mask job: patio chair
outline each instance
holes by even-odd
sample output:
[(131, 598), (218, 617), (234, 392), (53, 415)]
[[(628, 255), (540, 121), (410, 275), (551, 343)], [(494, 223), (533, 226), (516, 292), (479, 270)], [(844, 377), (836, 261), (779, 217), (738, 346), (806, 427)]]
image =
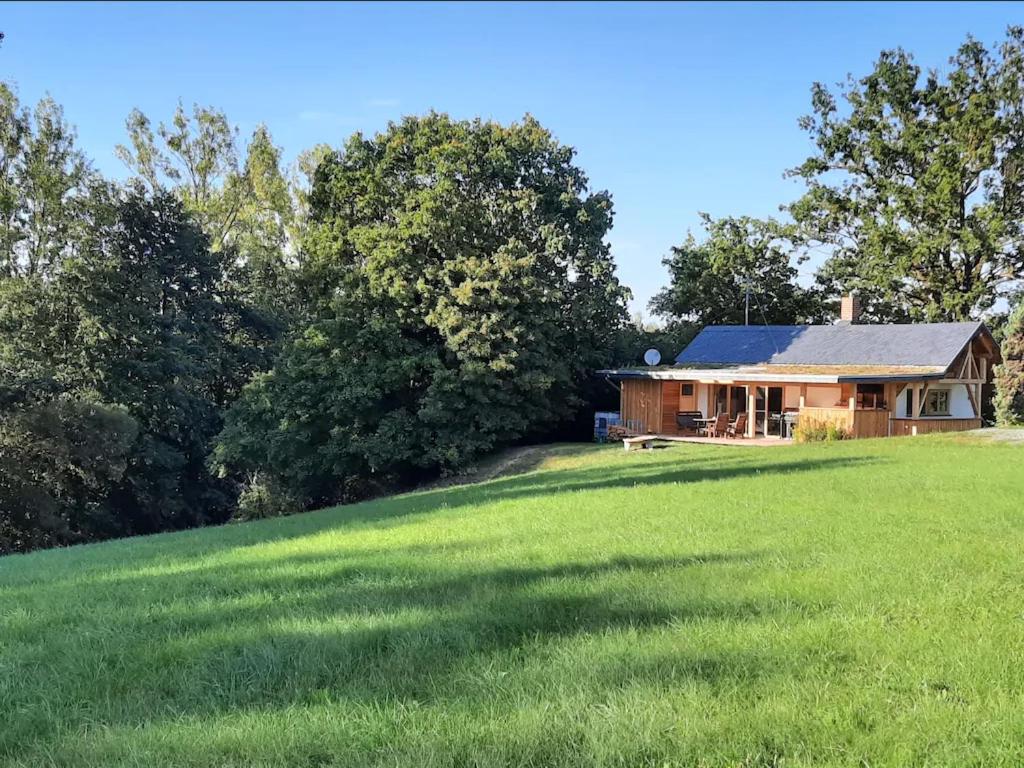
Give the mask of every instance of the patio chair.
[(726, 436), (736, 438), (745, 436), (747, 424), (747, 412), (741, 412), (733, 423), (728, 426), (726, 430)]
[(707, 434), (708, 437), (721, 437), (725, 436), (729, 425), (729, 417), (727, 413), (719, 413), (714, 422), (708, 425)]

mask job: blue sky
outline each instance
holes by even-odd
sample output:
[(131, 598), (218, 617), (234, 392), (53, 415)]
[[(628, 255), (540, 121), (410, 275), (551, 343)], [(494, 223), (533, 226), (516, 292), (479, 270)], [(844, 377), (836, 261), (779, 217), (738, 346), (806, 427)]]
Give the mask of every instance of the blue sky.
[(1008, 23), (1022, 20), (1021, 5), (992, 3), (824, 4), (390, 4), (6, 4), (0, 5), (0, 29), (7, 34), (0, 52), (0, 78), (14, 82), (25, 103), (50, 92), (79, 130), (80, 143), (101, 171), (119, 178), (126, 172), (112, 152), (124, 136), (124, 118), (136, 105), (156, 120), (169, 118), (178, 99), (218, 106), (245, 132), (264, 121), (288, 158), (319, 141), (338, 145), (353, 131), (375, 132), (403, 115), (437, 109), (461, 118), (479, 116), (508, 122), (531, 112), (563, 142), (574, 146), (594, 188), (611, 191), (617, 213), (611, 239), (622, 280), (633, 289), (639, 310), (667, 279), (660, 259), (691, 230), (698, 230), (698, 210), (716, 215), (769, 215), (799, 195), (800, 185), (782, 174), (805, 157), (811, 146), (796, 121), (809, 108), (809, 89), (814, 80), (832, 84), (849, 74), (866, 74), (880, 50), (902, 45), (923, 65), (941, 68), (969, 32), (987, 44), (1000, 40)]

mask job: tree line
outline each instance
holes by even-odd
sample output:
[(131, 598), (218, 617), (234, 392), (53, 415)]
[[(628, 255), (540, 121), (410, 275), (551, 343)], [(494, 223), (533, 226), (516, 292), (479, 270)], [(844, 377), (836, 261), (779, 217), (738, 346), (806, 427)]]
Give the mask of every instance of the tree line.
[[(884, 51), (869, 74), (848, 80), (834, 91), (817, 82), (811, 89), (811, 112), (798, 121), (814, 149), (806, 161), (784, 173), (803, 182), (806, 192), (797, 200), (780, 206), (784, 219), (704, 218), (705, 238), (689, 238), (666, 259), (672, 283), (655, 298), (651, 308), (672, 319), (700, 324), (742, 322), (744, 290), (749, 285), (756, 300), (751, 318), (772, 323), (816, 321), (833, 317), (838, 296), (855, 290), (861, 298), (865, 319), (877, 322), (963, 321), (987, 317), (1000, 326), (1008, 306), (1019, 298), (1024, 264), (1024, 27), (1012, 26), (1001, 44), (990, 48), (969, 37), (941, 70), (923, 70), (905, 50)], [(797, 269), (813, 252), (827, 257), (809, 285), (797, 281)]]
[(127, 120), (127, 140), (116, 151), (132, 174), (122, 185), (100, 177), (80, 150), (59, 106), (47, 98), (28, 111), (6, 84), (1, 90), (4, 154), (0, 174), (0, 547), (12, 551), (199, 525), (353, 500), (465, 466), (499, 445), (569, 430), (597, 389), (589, 372), (615, 361), (629, 293), (617, 280), (606, 236), (613, 217), (609, 195), (593, 191), (567, 148), (531, 117), (510, 125), (431, 114), (403, 119), (378, 136), (354, 135), (338, 150), (317, 146), (286, 169), (267, 129), (260, 126), (244, 144), (224, 114), (211, 108), (178, 109), (166, 124), (135, 111)]
[[(165, 123), (133, 111), (117, 153), (131, 173), (124, 183), (103, 178), (80, 150), (61, 108), (47, 97), (28, 110), (8, 83), (0, 88), (0, 551), (17, 551), (285, 513), (365, 497), (460, 469), (504, 444), (576, 434), (608, 390), (590, 374), (598, 367), (636, 363), (648, 345), (675, 351), (704, 324), (742, 322), (744, 293), (753, 295), (752, 319), (773, 323), (825, 321), (834, 316), (833, 297), (857, 289), (874, 321), (961, 320), (991, 315), (1018, 290), (1024, 273), (1022, 250), (1022, 30), (1013, 27), (997, 50), (968, 39), (943, 75), (923, 71), (902, 51), (883, 53), (870, 75), (847, 83), (838, 97), (818, 84), (812, 90), (812, 114), (800, 120), (815, 149), (792, 174), (804, 180), (807, 192), (777, 219), (704, 217), (704, 238), (689, 237), (666, 258), (671, 283), (651, 303), (669, 325), (653, 330), (630, 322), (607, 239), (614, 218), (610, 194), (594, 190), (568, 148), (530, 116), (509, 125), (430, 114), (402, 119), (376, 136), (352, 135), (342, 147), (314, 146), (289, 166), (263, 126), (244, 139), (220, 110), (180, 106)], [(796, 279), (810, 249), (829, 254), (812, 285)]]

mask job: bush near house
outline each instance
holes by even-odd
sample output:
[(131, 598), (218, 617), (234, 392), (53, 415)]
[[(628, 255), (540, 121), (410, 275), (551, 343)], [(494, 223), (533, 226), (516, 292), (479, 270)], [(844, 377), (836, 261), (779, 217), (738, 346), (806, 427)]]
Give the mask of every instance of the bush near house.
[(1024, 425), (1024, 301), (1022, 301), (1011, 315), (1004, 332), (1004, 339), (1001, 346), (1002, 362), (995, 370), (994, 376), (996, 389), (995, 402), (996, 421), (1002, 425)]
[(798, 443), (821, 442), (832, 442), (850, 439), (852, 436), (849, 430), (844, 427), (833, 422), (811, 421), (799, 421), (794, 430), (794, 438)]

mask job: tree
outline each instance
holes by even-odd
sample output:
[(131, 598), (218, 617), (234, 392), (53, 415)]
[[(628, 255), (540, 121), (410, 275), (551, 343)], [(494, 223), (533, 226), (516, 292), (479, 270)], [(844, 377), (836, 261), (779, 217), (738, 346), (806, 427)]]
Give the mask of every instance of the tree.
[(117, 156), (154, 192), (172, 190), (208, 235), (213, 252), (229, 251), (237, 257), (237, 281), (244, 286), (255, 306), (263, 309), (264, 321), (282, 331), (298, 303), (289, 276), (295, 265), (293, 241), (298, 234), (295, 213), (300, 191), (292, 189), (282, 169), (280, 148), (275, 146), (266, 125), (257, 126), (243, 152), (239, 151), (236, 129), (221, 110), (195, 105), (190, 116), (180, 103), (169, 126), (161, 122), (155, 132), (149, 117), (134, 109), (126, 123), (130, 144), (116, 147)]
[(1002, 361), (995, 371), (994, 379), (996, 388), (995, 403), (996, 421), (1003, 425), (1024, 425), (1024, 301), (1021, 301), (1012, 313), (1005, 327), (1001, 347)]
[(635, 316), (620, 331), (612, 356), (611, 367), (630, 367), (647, 365), (643, 357), (647, 350), (653, 348), (658, 350), (662, 357), (663, 363), (670, 363), (674, 358), (696, 335), (701, 328), (697, 325), (684, 321), (674, 321), (666, 324), (644, 323), (641, 317)]
[(63, 110), (49, 97), (43, 98), (32, 112), (21, 107), (13, 91), (7, 84), (0, 82), (0, 277), (26, 276), (47, 278), (55, 274), (76, 239), (76, 229), (81, 223), (79, 206), (93, 177), (84, 156), (75, 146), (75, 132), (64, 119)]
[(222, 427), (222, 411), (261, 365), (248, 358), (248, 350), (237, 346), (234, 339), (248, 331), (249, 314), (231, 281), (233, 257), (229, 251), (212, 252), (208, 238), (175, 197), (166, 192), (148, 195), (137, 189), (128, 191), (118, 203), (114, 227), (104, 241), (67, 265), (63, 278), (54, 289), (64, 292), (77, 317), (71, 347), (81, 350), (81, 369), (88, 374), (82, 389), (95, 392), (103, 402), (123, 404), (139, 425), (140, 437), (116, 497), (126, 533), (184, 527), (227, 518), (233, 501), (231, 485), (211, 475), (205, 464), (215, 436)]
[(800, 121), (815, 143), (815, 153), (790, 173), (805, 180), (809, 191), (789, 208), (807, 243), (824, 246), (832, 252), (820, 275), (820, 283), (832, 296), (855, 289), (861, 296), (866, 316), (879, 320), (959, 321), (980, 317), (1024, 275), (1024, 27), (1011, 27), (1003, 44), (995, 54), (970, 37), (958, 50), (947, 73), (923, 72), (903, 50), (884, 51), (871, 73), (859, 80), (850, 79), (841, 93), (845, 106), (821, 83), (812, 88), (812, 113)]
[(745, 319), (746, 293), (750, 290), (750, 321), (755, 323), (790, 324), (812, 321), (821, 314), (814, 294), (796, 284), (798, 272), (791, 256), (793, 252), (791, 228), (772, 219), (762, 220), (747, 217), (714, 219), (706, 214), (701, 214), (708, 237), (700, 243), (691, 235), (662, 262), (670, 272), (670, 285), (652, 299), (651, 310), (677, 322), (691, 323), (700, 326), (712, 324), (742, 324)]
[(484, 121), (456, 122), (444, 115), (432, 114), (393, 125), (371, 140), (358, 135), (319, 164), (310, 196), (311, 218), (300, 279), (317, 319), (284, 353), (272, 372), (253, 383), (230, 414), (215, 457), (224, 470), (259, 472), (306, 501), (343, 498), (351, 481), (410, 479), (418, 473), (457, 468), (498, 445), (551, 428), (574, 416), (590, 369), (607, 363), (625, 313), (625, 292), (618, 283), (605, 236), (611, 224), (611, 201), (605, 193), (589, 193), (585, 175), (572, 163), (573, 149), (560, 145), (532, 117), (507, 127)]
[(0, 553), (24, 551), (44, 546), (64, 545), (117, 535), (124, 532), (113, 490), (123, 480), (138, 434), (138, 425), (123, 408), (83, 400), (62, 397), (48, 402), (39, 402), (0, 411)]

